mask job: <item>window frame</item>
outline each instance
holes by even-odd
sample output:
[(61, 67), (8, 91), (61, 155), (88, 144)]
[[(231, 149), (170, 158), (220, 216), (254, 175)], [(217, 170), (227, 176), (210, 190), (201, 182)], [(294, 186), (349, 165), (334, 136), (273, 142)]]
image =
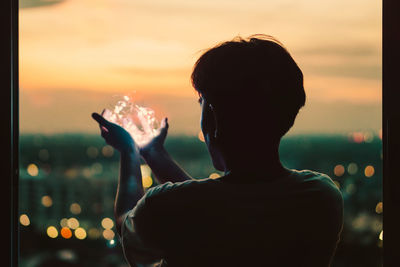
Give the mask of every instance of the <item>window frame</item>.
[[(397, 31), (397, 25), (400, 25), (400, 17), (398, 13), (400, 9), (400, 2), (393, 0), (383, 0), (382, 37), (383, 52), (382, 57), (382, 96), (383, 156), (383, 197), (385, 205), (385, 215), (383, 216), (385, 236), (384, 243), (384, 258), (385, 266), (395, 266), (398, 261), (398, 255), (396, 247), (397, 240), (400, 238), (398, 226), (400, 222), (396, 215), (396, 208), (400, 207), (400, 180), (395, 176), (398, 175), (397, 165), (400, 160), (400, 113), (395, 109), (399, 106), (397, 102), (400, 98), (400, 82), (398, 77), (400, 57), (400, 36)], [(6, 185), (3, 184), (2, 191), (3, 202), (6, 210), (10, 215), (9, 225), (10, 233), (9, 237), (10, 251), (2, 250), (3, 258), (10, 262), (9, 266), (18, 266), (19, 245), (18, 234), (19, 227), (18, 218), (18, 194), (19, 148), (18, 144), (19, 138), (19, 84), (18, 29), (18, 19), (19, 7), (18, 0), (6, 0), (1, 2), (2, 40), (6, 47), (0, 50), (2, 71), (0, 76), (3, 93), (1, 108), (7, 125), (3, 125), (1, 133), (4, 153), (11, 155), (1, 160), (2, 170), (6, 172)]]

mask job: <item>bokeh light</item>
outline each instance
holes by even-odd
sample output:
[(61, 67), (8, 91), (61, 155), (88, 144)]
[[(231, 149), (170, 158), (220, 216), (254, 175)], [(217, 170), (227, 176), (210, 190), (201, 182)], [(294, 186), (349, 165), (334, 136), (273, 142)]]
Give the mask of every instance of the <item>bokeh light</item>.
[(101, 235), (101, 231), (100, 231), (96, 228), (90, 228), (88, 231), (88, 237), (91, 239), (98, 239)]
[(102, 173), (103, 169), (103, 167), (101, 163), (95, 162), (97, 163), (92, 164), (91, 169), (92, 173), (94, 174), (98, 174)]
[(383, 230), (382, 230), (379, 235), (379, 240), (383, 240)]
[(107, 218), (103, 218), (101, 222), (102, 227), (105, 229), (111, 229), (114, 225), (114, 223), (112, 219), (105, 217)]
[(30, 220), (27, 214), (21, 214), (19, 220), (21, 224), (21, 225), (25, 226), (29, 226), (30, 224)]
[(70, 205), (70, 209), (71, 213), (72, 213), (76, 215), (81, 213), (81, 206), (77, 203), (73, 203)]
[(336, 165), (334, 168), (334, 175), (338, 177), (342, 176), (344, 174), (345, 170), (344, 166), (339, 164), (340, 165)]
[(356, 163), (350, 163), (347, 168), (348, 173), (351, 175), (353, 175), (357, 173), (358, 171), (358, 167)]
[(347, 194), (351, 194), (350, 195), (355, 193), (357, 189), (355, 185), (352, 183), (351, 183), (347, 185), (345, 189), (345, 191)]
[(87, 148), (86, 152), (88, 157), (91, 158), (96, 158), (98, 156), (99, 152), (97, 148), (92, 146), (91, 146)]
[(105, 229), (103, 232), (103, 237), (108, 240), (110, 240), (114, 239), (115, 235), (114, 231), (113, 231), (110, 229)]
[(370, 132), (366, 132), (365, 131), (364, 136), (363, 138), (366, 143), (370, 143), (372, 142), (374, 137), (373, 135), (374, 134)]
[(60, 232), (61, 236), (66, 239), (68, 239), (72, 237), (72, 233), (70, 229), (66, 227), (63, 227)]
[(76, 230), (75, 228), (74, 234), (76, 238), (81, 240), (86, 238), (87, 236), (86, 230), (80, 227), (79, 226)]
[(113, 147), (109, 146), (111, 145), (107, 145), (103, 147), (101, 151), (102, 151), (103, 156), (108, 157), (112, 157), (114, 153), (114, 151)]
[(49, 226), (46, 231), (47, 235), (51, 238), (56, 238), (58, 236), (58, 232), (57, 228), (53, 226)]
[(75, 168), (69, 168), (65, 170), (64, 175), (65, 177), (70, 178), (76, 178), (78, 175), (78, 170)]
[(107, 244), (108, 247), (111, 248), (115, 247), (116, 245), (115, 239), (112, 239), (108, 241)]
[(356, 143), (362, 143), (364, 140), (364, 134), (361, 132), (354, 132), (352, 135), (353, 141)]
[(39, 171), (39, 170), (36, 164), (31, 163), (31, 164), (28, 165), (27, 170), (27, 171), (30, 176), (34, 176), (33, 177), (38, 175)]
[(68, 227), (68, 219), (66, 218), (64, 218), (60, 220), (60, 226), (63, 227)]
[(53, 204), (52, 198), (50, 196), (46, 195), (42, 197), (41, 200), (42, 205), (46, 207), (51, 207)]
[(75, 218), (71, 217), (73, 218), (69, 218), (67, 222), (68, 227), (72, 229), (75, 229), (79, 227), (79, 221)]
[(379, 202), (376, 206), (375, 211), (377, 212), (375, 213), (381, 214), (383, 211), (383, 202)]
[(375, 170), (373, 166), (369, 165), (365, 168), (364, 173), (367, 178), (368, 176), (368, 178), (373, 176), (375, 172)]

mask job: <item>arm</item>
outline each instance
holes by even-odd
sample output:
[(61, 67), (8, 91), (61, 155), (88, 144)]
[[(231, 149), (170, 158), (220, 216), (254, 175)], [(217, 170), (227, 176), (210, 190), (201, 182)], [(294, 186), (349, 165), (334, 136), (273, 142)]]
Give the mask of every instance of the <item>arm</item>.
[(140, 148), (140, 153), (143, 158), (152, 170), (155, 175), (160, 183), (164, 183), (168, 181), (175, 182), (180, 182), (193, 179), (190, 175), (185, 172), (171, 157), (164, 147), (164, 142), (166, 138), (168, 129), (168, 123), (166, 117), (162, 122), (158, 133), (149, 143), (145, 145)]
[(120, 152), (120, 173), (118, 181), (117, 191), (114, 204), (114, 214), (116, 222), (116, 227), (119, 234), (121, 233), (121, 226), (124, 215), (134, 207), (140, 198), (145, 194), (142, 185), (142, 178), (140, 168), (140, 157), (139, 150), (129, 133), (121, 127), (104, 119), (101, 115), (93, 112), (92, 116), (99, 124), (102, 136), (106, 142)]

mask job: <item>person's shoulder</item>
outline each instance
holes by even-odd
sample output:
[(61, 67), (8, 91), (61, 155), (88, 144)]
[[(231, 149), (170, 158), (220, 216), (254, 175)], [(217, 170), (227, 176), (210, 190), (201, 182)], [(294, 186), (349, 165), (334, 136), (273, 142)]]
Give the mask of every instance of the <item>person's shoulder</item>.
[(206, 179), (197, 179), (189, 180), (182, 182), (175, 182), (177, 183), (168, 182), (155, 186), (147, 190), (146, 195), (147, 199), (151, 198), (164, 197), (173, 194), (175, 195), (181, 193), (186, 193), (195, 190), (201, 186), (212, 183), (214, 181), (213, 180), (209, 178), (204, 178)]
[(325, 195), (334, 198), (339, 201), (342, 201), (342, 195), (340, 190), (331, 178), (331, 177), (326, 174), (319, 172), (311, 170), (306, 169), (304, 170), (293, 170), (302, 180), (302, 182), (310, 185), (315, 189), (319, 191)]

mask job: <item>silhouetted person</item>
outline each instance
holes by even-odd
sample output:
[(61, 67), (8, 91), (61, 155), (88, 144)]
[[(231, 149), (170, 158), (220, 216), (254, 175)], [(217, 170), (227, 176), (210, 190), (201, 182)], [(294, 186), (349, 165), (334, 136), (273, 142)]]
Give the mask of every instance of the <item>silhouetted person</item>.
[[(120, 151), (121, 159), (119, 183), (115, 203), (115, 215), (117, 228), (127, 261), (133, 266), (153, 266), (154, 262), (167, 267), (184, 266), (329, 266), (338, 243), (343, 222), (343, 200), (339, 190), (327, 175), (309, 170), (295, 170), (286, 168), (281, 164), (278, 151), (281, 138), (292, 127), (299, 110), (305, 103), (302, 72), (283, 45), (271, 37), (263, 35), (254, 35), (246, 39), (236, 38), (206, 51), (195, 64), (192, 75), (192, 83), (200, 97), (199, 101), (202, 109), (201, 127), (214, 167), (226, 174), (221, 178), (194, 180), (172, 160), (163, 145), (167, 134), (168, 124), (164, 118), (158, 136), (146, 145), (139, 147), (125, 130), (94, 113), (93, 117), (102, 127), (102, 135), (107, 143)], [(140, 157), (144, 158), (161, 184), (148, 190), (145, 194), (142, 187), (140, 167)]]

